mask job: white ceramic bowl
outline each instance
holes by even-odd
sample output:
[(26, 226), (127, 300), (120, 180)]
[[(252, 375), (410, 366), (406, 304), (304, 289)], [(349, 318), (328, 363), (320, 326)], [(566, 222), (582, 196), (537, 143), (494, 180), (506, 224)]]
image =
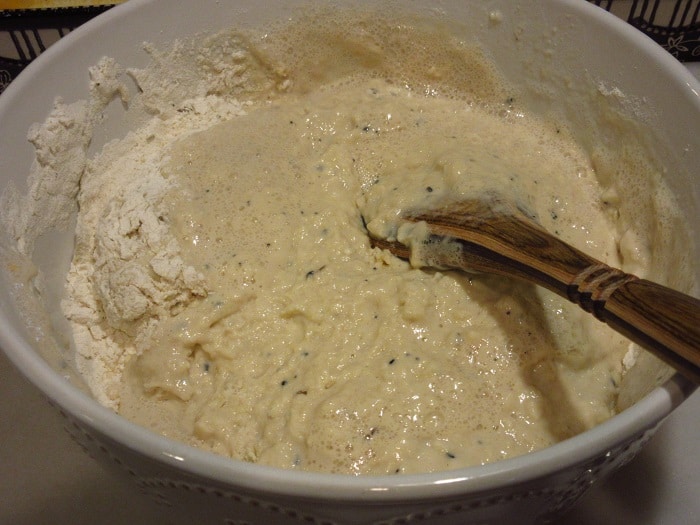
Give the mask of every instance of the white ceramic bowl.
[[(120, 475), (127, 477), (186, 522), (242, 524), (481, 523), (529, 523), (555, 517), (574, 504), (587, 488), (631, 459), (669, 413), (691, 393), (693, 386), (677, 375), (625, 411), (588, 432), (538, 452), (480, 467), (423, 475), (356, 477), (287, 471), (228, 460), (161, 437), (128, 422), (96, 403), (39, 354), (36, 340), (15, 307), (12, 283), (3, 279), (0, 289), (0, 345), (13, 362), (67, 418), (70, 433), (90, 454)], [(680, 169), (669, 170), (668, 181), (687, 217), (694, 218), (697, 233), (700, 202), (697, 178), (692, 175), (700, 164), (700, 85), (671, 56), (626, 24), (582, 0), (493, 0), (486, 2), (456, 0), (426, 3), (398, 2), (407, 8), (458, 21), (470, 30), (464, 37), (480, 42), (510, 79), (533, 92), (533, 101), (543, 107), (558, 106), (566, 113), (586, 115), (579, 87), (600, 81), (644, 105), (646, 124), (655, 131), (654, 141)], [(0, 97), (0, 169), (2, 190), (11, 180), (21, 188), (35, 154), (25, 135), (32, 123), (44, 121), (57, 95), (69, 101), (88, 98), (87, 68), (107, 54), (126, 66), (143, 67), (149, 60), (140, 43), (146, 41), (161, 45), (183, 36), (240, 25), (253, 25), (290, 16), (302, 1), (204, 0), (194, 3), (183, 0), (130, 0), (71, 33), (37, 59)], [(59, 293), (72, 246), (70, 232), (45, 235), (33, 257), (49, 283), (48, 296)], [(128, 119), (108, 118), (95, 143), (123, 135), (128, 127)], [(695, 244), (693, 258), (700, 258), (700, 244)]]

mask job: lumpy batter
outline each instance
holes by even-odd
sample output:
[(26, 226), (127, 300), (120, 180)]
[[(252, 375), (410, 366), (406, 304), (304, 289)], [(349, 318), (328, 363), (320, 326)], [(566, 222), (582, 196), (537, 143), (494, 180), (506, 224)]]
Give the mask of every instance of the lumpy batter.
[[(133, 181), (142, 196), (155, 195), (145, 220), (114, 211), (139, 207), (108, 203), (96, 212), (118, 227), (123, 242), (115, 248), (100, 226), (87, 234), (105, 254), (119, 252), (121, 266), (89, 276), (110, 326), (119, 328), (111, 340), (132, 350), (117, 392), (108, 396), (123, 415), (163, 434), (235, 458), (279, 467), (354, 474), (427, 472), (485, 463), (537, 450), (587, 429), (612, 416), (627, 342), (584, 312), (531, 285), (489, 276), (422, 271), (370, 245), (365, 227), (383, 229), (387, 220), (378, 210), (394, 210), (433, 199), (496, 190), (525, 204), (551, 232), (613, 266), (644, 268), (644, 250), (618, 232), (615, 199), (606, 198), (588, 158), (563, 129), (525, 114), (479, 53), (432, 31), (406, 26), (392, 33), (382, 21), (364, 22), (361, 33), (373, 37), (359, 44), (358, 33), (309, 35), (308, 31), (265, 37), (254, 57), (268, 56), (265, 71), (281, 75), (274, 88), (261, 80), (246, 91), (250, 102), (233, 115), (172, 141), (151, 183)], [(74, 289), (79, 289), (75, 269), (85, 264), (79, 244), (74, 262)], [(297, 58), (280, 68), (278, 57), (295, 48)], [(94, 321), (90, 329), (99, 339), (103, 325)], [(442, 48), (426, 52), (428, 43), (440, 40)], [(136, 256), (138, 246), (150, 248), (147, 256)], [(91, 322), (73, 317), (77, 325)]]

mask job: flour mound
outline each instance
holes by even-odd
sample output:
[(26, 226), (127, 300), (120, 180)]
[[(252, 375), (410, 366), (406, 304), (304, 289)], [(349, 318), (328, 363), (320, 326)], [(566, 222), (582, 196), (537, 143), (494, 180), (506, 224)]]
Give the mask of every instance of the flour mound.
[(207, 295), (203, 275), (182, 261), (179, 243), (171, 234), (168, 215), (163, 206), (163, 197), (170, 191), (178, 190), (162, 169), (167, 162), (171, 145), (189, 134), (212, 125), (212, 121), (244, 112), (240, 103), (210, 96), (185, 101), (168, 118), (156, 117), (122, 139), (107, 144), (98, 156), (86, 161), (77, 198), (80, 211), (76, 227), (74, 255), (67, 279), (67, 293), (61, 307), (72, 326), (76, 349), (75, 364), (98, 401), (118, 411), (123, 369), (130, 356), (141, 353), (146, 347), (155, 328), (164, 319), (174, 316), (191, 302)]

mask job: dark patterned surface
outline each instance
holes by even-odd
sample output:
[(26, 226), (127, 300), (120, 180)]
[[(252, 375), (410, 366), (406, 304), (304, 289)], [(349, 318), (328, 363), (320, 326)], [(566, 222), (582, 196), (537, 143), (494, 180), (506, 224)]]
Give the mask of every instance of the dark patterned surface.
[(101, 6), (97, 7), (19, 10), (0, 11), (0, 92), (35, 58), (51, 45), (77, 27), (94, 17), (110, 8), (112, 6)]
[(612, 12), (632, 25), (648, 36), (674, 56), (681, 61), (687, 62), (700, 60), (700, 2), (696, 0), (620, 0), (587, 0), (590, 2)]

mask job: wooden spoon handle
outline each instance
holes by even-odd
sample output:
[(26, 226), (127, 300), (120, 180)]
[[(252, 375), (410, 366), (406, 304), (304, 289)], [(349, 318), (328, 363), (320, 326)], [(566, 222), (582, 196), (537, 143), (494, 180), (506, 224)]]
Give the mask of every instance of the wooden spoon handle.
[(654, 353), (695, 382), (700, 384), (700, 301), (655, 283), (641, 279), (634, 279), (624, 283), (615, 290), (601, 307), (597, 316), (614, 329)]
[[(431, 235), (420, 248), (422, 260), (428, 266), (492, 273), (523, 279), (546, 288), (575, 303), (630, 339), (652, 352), (695, 382), (700, 384), (700, 300), (610, 267), (571, 246), (546, 231), (521, 212), (489, 215), (470, 204), (470, 209), (446, 208), (406, 217), (410, 222), (427, 221)], [(374, 240), (375, 245), (389, 249), (398, 256), (408, 258), (410, 251), (402, 244)]]
[(655, 283), (641, 279), (606, 265), (576, 250), (555, 237), (551, 236), (541, 258), (534, 262), (528, 256), (520, 256), (517, 250), (507, 254), (499, 253), (472, 242), (458, 241), (462, 247), (461, 269), (469, 271), (477, 262), (478, 270), (521, 278), (547, 288), (577, 304), (631, 340), (655, 354), (696, 383), (700, 384), (700, 300)]

